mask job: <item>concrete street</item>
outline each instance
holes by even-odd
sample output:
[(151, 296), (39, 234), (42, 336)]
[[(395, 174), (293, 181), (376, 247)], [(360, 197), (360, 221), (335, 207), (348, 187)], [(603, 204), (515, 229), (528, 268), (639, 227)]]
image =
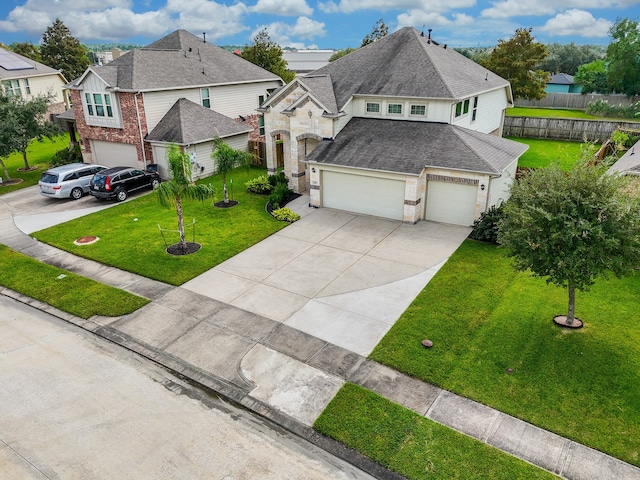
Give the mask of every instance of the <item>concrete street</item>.
[(242, 479), (365, 479), (372, 478), (348, 464), (248, 413), (204, 393), (172, 375), (165, 370), (133, 353), (33, 308), (5, 297), (0, 296), (0, 397), (0, 476), (3, 480), (48, 479)]

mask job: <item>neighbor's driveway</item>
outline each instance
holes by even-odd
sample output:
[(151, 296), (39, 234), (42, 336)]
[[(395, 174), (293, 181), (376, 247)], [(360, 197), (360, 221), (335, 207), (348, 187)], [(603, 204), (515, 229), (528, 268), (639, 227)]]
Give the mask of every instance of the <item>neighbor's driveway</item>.
[(184, 284), (184, 288), (269, 318), (365, 356), (369, 354), (403, 312), (470, 232), (470, 228), (426, 222), (408, 226), (398, 221), (358, 215), (327, 209), (312, 209), (307, 206), (308, 198), (304, 196), (288, 206), (302, 215), (300, 220), (214, 268)]

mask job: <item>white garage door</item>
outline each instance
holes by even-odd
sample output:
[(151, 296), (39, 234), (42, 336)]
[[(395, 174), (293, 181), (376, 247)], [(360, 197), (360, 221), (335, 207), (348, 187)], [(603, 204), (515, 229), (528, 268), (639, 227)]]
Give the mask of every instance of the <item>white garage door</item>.
[(477, 195), (477, 186), (455, 183), (432, 181), (428, 181), (427, 186), (426, 219), (440, 222), (467, 226), (472, 225), (475, 218)]
[(322, 204), (326, 207), (382, 217), (402, 220), (404, 211), (405, 182), (401, 180), (394, 180), (374, 177), (322, 171)]
[(138, 168), (142, 168), (142, 162), (138, 161), (137, 153), (135, 145), (113, 142), (92, 140), (92, 144), (93, 158), (95, 163), (109, 167), (120, 166), (128, 166)]

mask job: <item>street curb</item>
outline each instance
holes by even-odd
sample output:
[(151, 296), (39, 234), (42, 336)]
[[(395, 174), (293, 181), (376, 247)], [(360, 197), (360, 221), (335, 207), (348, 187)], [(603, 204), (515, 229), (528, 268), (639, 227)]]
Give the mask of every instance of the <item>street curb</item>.
[(285, 430), (363, 471), (381, 480), (402, 480), (406, 478), (392, 471), (337, 441), (320, 433), (295, 419), (250, 396), (249, 391), (241, 388), (185, 362), (176, 357), (145, 344), (113, 328), (93, 322), (91, 318), (86, 320), (67, 313), (50, 305), (1, 286), (0, 295), (4, 296), (42, 311), (143, 357), (167, 370), (181, 379), (241, 409), (247, 410), (275, 426)]

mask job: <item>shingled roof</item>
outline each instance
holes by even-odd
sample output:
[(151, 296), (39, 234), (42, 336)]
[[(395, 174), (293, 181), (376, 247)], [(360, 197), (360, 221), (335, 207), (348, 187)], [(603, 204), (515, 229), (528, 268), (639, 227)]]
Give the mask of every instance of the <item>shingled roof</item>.
[[(133, 50), (104, 66), (91, 67), (92, 71), (103, 79), (110, 87), (128, 91), (150, 91), (186, 87), (279, 80), (278, 76), (234, 54), (216, 46), (184, 30), (178, 30), (142, 48)], [(83, 76), (69, 86), (78, 86)]]
[(353, 118), (335, 138), (322, 141), (306, 158), (308, 162), (415, 175), (419, 175), (425, 167), (432, 167), (498, 175), (510, 164), (526, 151), (529, 146), (492, 135), (485, 134), (448, 124), (400, 120)]
[(252, 128), (219, 113), (181, 97), (172, 107), (145, 139), (146, 141), (170, 142), (184, 145), (209, 141), (217, 137), (221, 138), (251, 132)]
[(361, 95), (446, 99), (458, 100), (490, 90), (509, 87), (509, 82), (457, 52), (424, 36), (413, 27), (405, 27), (392, 34), (347, 55), (312, 73), (313, 76), (330, 75), (338, 108), (342, 109), (352, 96)]

